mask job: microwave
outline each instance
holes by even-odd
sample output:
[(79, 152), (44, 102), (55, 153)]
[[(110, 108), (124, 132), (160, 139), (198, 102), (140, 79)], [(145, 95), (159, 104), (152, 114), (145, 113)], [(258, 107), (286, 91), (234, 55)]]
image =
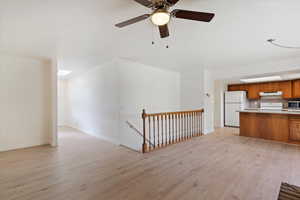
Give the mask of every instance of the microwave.
[(289, 101), (288, 104), (288, 108), (291, 109), (300, 109), (300, 101)]

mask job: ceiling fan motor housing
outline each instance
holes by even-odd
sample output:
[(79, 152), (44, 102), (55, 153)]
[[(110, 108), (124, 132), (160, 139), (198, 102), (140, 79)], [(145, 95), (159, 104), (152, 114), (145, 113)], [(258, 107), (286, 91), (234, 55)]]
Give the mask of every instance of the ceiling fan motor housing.
[(157, 9), (166, 8), (172, 6), (168, 1), (162, 0), (154, 0), (152, 1), (153, 5), (152, 9), (155, 9), (153, 10)]
[(160, 13), (158, 12), (164, 13), (168, 13), (170, 12), (166, 9), (162, 8), (163, 9), (157, 9), (153, 11), (152, 15), (156, 13)]

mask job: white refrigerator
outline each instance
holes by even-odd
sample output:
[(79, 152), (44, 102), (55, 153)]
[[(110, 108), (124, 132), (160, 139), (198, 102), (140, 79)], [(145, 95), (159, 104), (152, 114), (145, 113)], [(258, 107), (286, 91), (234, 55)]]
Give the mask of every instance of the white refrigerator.
[(244, 91), (234, 91), (232, 92), (225, 92), (225, 126), (235, 127), (239, 127), (240, 126), (239, 117), (239, 113), (236, 111), (243, 109), (245, 109), (248, 103), (247, 98), (246, 92)]

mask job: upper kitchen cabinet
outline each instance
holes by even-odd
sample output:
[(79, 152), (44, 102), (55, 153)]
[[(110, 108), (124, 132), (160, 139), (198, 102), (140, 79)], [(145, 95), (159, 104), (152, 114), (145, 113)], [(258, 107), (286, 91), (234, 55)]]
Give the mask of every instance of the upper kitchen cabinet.
[(248, 85), (244, 84), (236, 84), (232, 85), (228, 85), (228, 91), (248, 91)]
[(240, 85), (240, 91), (248, 91), (249, 88), (247, 84), (244, 84)]
[(280, 91), (280, 82), (269, 82), (265, 83), (261, 83), (259, 84), (260, 90), (260, 92), (275, 92)]
[(278, 82), (280, 83), (279, 85), (279, 89), (276, 91), (281, 91), (283, 92), (283, 96), (281, 96), (285, 99), (288, 99), (293, 98), (292, 87), (292, 81), (281, 81), (283, 82)]
[(292, 91), (293, 94), (293, 98), (300, 98), (300, 80), (294, 80), (293, 83), (293, 93)]
[(259, 91), (260, 93), (260, 84), (251, 84), (247, 85), (248, 87), (248, 99), (252, 99), (255, 100), (260, 98)]
[(237, 84), (235, 85), (228, 85), (228, 91), (247, 91), (247, 95), (248, 99), (258, 99), (260, 98), (259, 94), (260, 90), (260, 84), (241, 84), (237, 85)]
[(229, 85), (228, 87), (228, 91), (247, 91), (248, 93), (248, 99), (254, 99), (252, 100), (260, 99), (260, 97), (259, 93), (262, 92), (274, 92), (281, 91), (283, 92), (283, 96), (281, 96), (285, 99), (296, 98), (300, 98), (300, 80), (298, 81), (294, 81), (294, 88), (293, 86), (293, 82), (291, 81), (269, 82), (265, 83), (241, 84), (237, 85)]
[(242, 85), (238, 84), (234, 84), (236, 85), (229, 85), (228, 87), (228, 91), (242, 91), (241, 88)]

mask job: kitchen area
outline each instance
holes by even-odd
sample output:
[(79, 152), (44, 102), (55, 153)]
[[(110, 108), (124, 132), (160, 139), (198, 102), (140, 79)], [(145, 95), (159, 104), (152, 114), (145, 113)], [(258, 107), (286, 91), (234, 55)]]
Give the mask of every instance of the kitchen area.
[(300, 79), (286, 80), (281, 80), (279, 76), (268, 77), (258, 78), (254, 80), (246, 79), (238, 84), (228, 84), (227, 89), (224, 95), (224, 125), (228, 127), (240, 127), (240, 136), (252, 137), (288, 143), (300, 143)]

